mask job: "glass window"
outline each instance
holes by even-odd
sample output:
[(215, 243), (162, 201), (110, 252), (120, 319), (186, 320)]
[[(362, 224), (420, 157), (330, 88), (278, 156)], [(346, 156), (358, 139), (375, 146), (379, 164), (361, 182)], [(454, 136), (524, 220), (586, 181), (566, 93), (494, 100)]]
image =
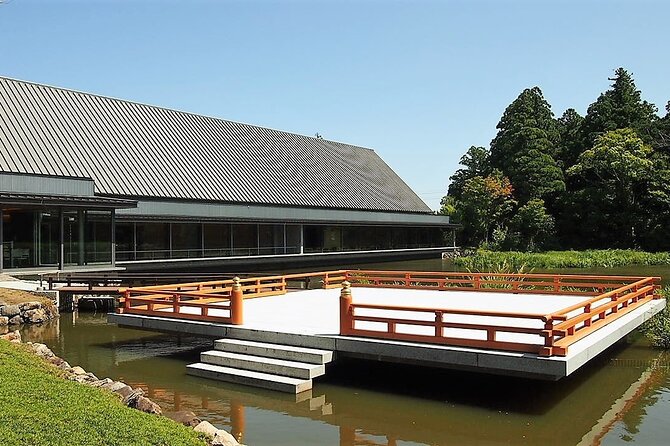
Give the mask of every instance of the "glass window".
[(323, 252), (324, 234), (323, 227), (319, 226), (311, 225), (307, 225), (303, 227), (304, 235), (304, 252)]
[(282, 254), (284, 253), (284, 225), (259, 225), (258, 229), (259, 233), (259, 254), (263, 255)]
[(232, 236), (233, 244), (233, 255), (243, 256), (256, 255), (258, 251), (258, 241), (257, 224), (232, 224), (233, 238)]
[(79, 265), (83, 264), (84, 258), (84, 241), (83, 226), (79, 225), (83, 219), (83, 211), (63, 211), (64, 237), (64, 265)]
[(171, 228), (172, 232), (172, 258), (183, 258), (202, 257), (202, 245), (201, 224), (196, 222), (192, 223), (173, 223)]
[(36, 241), (35, 234), (36, 212), (32, 211), (12, 210), (3, 210), (3, 245), (2, 249), (3, 261), (3, 267), (8, 269), (13, 268), (24, 268), (37, 266), (37, 260), (36, 249), (39, 245)]
[(207, 257), (222, 257), (231, 255), (231, 224), (204, 224), (204, 245), (205, 249), (204, 254)]
[(85, 247), (85, 264), (98, 263), (111, 263), (111, 211), (85, 211), (84, 235)]
[(136, 225), (137, 255), (137, 260), (148, 259), (161, 259), (169, 257), (170, 244), (170, 232), (169, 223), (139, 222)]
[(115, 225), (116, 258), (121, 261), (128, 260), (135, 260), (134, 231), (134, 223), (130, 222), (121, 222), (117, 221)]
[(286, 243), (286, 254), (295, 254), (300, 253), (301, 233), (301, 227), (298, 225), (285, 225)]

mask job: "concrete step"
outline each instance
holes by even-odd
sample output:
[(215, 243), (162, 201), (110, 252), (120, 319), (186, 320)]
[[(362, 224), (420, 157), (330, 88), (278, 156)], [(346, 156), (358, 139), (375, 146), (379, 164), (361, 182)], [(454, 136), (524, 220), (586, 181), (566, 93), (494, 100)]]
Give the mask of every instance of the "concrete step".
[(300, 347), (259, 342), (234, 339), (222, 339), (215, 341), (214, 346), (215, 350), (273, 358), (315, 364), (325, 364), (333, 360), (333, 352), (331, 351)]
[(296, 394), (312, 389), (312, 379), (300, 379), (248, 370), (244, 370), (212, 364), (198, 363), (187, 365), (187, 373), (196, 376), (244, 385), (252, 386), (277, 391)]
[(201, 362), (211, 364), (234, 368), (290, 377), (304, 379), (311, 379), (325, 374), (325, 365), (321, 365), (291, 361), (265, 357), (220, 351), (218, 350), (212, 350), (201, 353)]

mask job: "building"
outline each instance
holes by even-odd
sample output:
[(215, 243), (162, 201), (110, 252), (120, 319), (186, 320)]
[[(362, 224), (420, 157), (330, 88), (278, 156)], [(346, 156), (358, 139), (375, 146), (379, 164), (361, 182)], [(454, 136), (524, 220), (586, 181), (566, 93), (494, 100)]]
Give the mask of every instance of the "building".
[(453, 247), (453, 228), (447, 217), (434, 215), (428, 207), (373, 150), (251, 125), (0, 77), (0, 243), (2, 247), (0, 270), (51, 270), (124, 267), (129, 269), (229, 263), (344, 260), (396, 256), (434, 256)]

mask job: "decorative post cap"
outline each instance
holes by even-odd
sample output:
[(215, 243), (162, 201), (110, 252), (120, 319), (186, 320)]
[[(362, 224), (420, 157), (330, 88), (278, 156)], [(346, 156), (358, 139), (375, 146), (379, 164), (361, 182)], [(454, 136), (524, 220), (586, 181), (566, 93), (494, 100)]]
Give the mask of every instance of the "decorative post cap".
[(233, 289), (237, 289), (237, 290), (241, 288), (241, 281), (239, 277), (235, 276), (232, 280), (233, 280)]
[(344, 295), (350, 295), (351, 293), (351, 283), (345, 280), (341, 285), (342, 285), (342, 289), (341, 294)]

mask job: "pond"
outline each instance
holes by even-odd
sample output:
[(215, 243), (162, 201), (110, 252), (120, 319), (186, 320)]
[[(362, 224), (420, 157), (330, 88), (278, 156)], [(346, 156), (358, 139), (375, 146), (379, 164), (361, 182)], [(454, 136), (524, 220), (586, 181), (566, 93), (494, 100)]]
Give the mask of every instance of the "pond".
[[(557, 382), (544, 382), (472, 373), (354, 361), (339, 363), (316, 383), (310, 395), (292, 396), (188, 376), (185, 372), (186, 365), (197, 361), (199, 352), (211, 348), (211, 339), (126, 329), (107, 324), (105, 314), (65, 313), (57, 320), (39, 327), (24, 327), (24, 339), (44, 342), (71, 364), (79, 365), (101, 377), (112, 377), (142, 388), (167, 411), (190, 410), (219, 427), (232, 431), (247, 445), (367, 445), (558, 444), (670, 444), (670, 371), (668, 354), (649, 347), (645, 339), (635, 332), (569, 377)], [(353, 267), (413, 270), (450, 270), (452, 264), (439, 260), (349, 266)], [(670, 269), (649, 267), (583, 271), (670, 277)]]

